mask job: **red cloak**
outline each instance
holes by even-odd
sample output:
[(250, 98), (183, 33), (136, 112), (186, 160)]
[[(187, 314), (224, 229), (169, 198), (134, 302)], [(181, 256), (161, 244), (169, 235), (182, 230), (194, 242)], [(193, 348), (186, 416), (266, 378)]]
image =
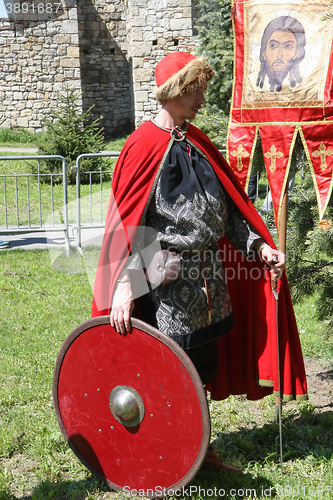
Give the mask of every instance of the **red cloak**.
[[(248, 261), (238, 253), (224, 236), (219, 242), (228, 281), (228, 285), (235, 316), (235, 326), (228, 334), (218, 340), (219, 372), (214, 382), (208, 386), (213, 399), (225, 399), (231, 394), (246, 394), (249, 399), (259, 399), (278, 390), (278, 366), (275, 304), (268, 270), (260, 260)], [(113, 291), (117, 278), (130, 252), (137, 230), (144, 218), (145, 210), (149, 203), (171, 138), (170, 133), (148, 121), (137, 129), (128, 139), (120, 155), (114, 171), (110, 201), (106, 218), (105, 231), (95, 282), (92, 312), (92, 317), (109, 314)], [(306, 379), (301, 349), (287, 278), (284, 274), (279, 283), (278, 314), (281, 376), (284, 399), (306, 398)], [(224, 187), (247, 220), (269, 245), (275, 246), (268, 230), (242, 188), (237, 178), (223, 157), (205, 134), (190, 123), (186, 135), (207, 157)], [(133, 315), (138, 316), (136, 308)]]

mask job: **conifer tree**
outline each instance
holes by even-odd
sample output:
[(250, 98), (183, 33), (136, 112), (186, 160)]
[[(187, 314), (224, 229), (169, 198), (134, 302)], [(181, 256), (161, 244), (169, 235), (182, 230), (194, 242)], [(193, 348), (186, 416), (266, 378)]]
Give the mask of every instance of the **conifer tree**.
[(217, 147), (225, 149), (232, 92), (233, 78), (233, 39), (231, 15), (231, 0), (200, 0), (196, 6), (198, 14), (195, 26), (199, 43), (199, 50), (208, 60), (215, 72), (214, 78), (210, 83), (205, 95), (206, 99), (206, 105), (202, 115), (197, 117), (195, 124), (208, 134)]

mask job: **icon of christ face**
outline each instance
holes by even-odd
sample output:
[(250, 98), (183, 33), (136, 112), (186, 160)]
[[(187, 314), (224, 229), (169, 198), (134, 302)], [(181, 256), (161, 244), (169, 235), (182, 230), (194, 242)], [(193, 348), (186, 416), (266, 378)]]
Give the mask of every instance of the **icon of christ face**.
[(289, 74), (289, 79), (291, 88), (302, 82), (302, 78), (299, 72), (299, 64), (303, 59), (305, 55), (305, 33), (302, 24), (294, 18), (289, 16), (282, 16), (275, 19), (268, 24), (265, 29), (261, 41), (260, 58), (261, 66), (257, 80), (257, 86), (263, 88), (265, 78), (268, 77), (270, 91), (281, 91), (284, 80)]
[(269, 81), (276, 85), (282, 85), (283, 81), (293, 67), (296, 55), (297, 42), (294, 34), (289, 30), (284, 31), (276, 29), (268, 40), (264, 58), (266, 62), (266, 70)]

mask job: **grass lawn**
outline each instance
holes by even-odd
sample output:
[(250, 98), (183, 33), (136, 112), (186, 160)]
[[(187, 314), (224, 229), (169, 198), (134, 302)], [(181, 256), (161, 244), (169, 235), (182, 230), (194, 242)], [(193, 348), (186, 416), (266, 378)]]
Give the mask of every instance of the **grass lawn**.
[[(7, 147), (37, 147), (37, 143), (38, 133), (30, 132), (24, 129), (14, 130), (7, 128), (0, 128), (0, 147), (4, 146)], [(122, 137), (117, 139), (111, 140), (106, 142), (104, 148), (106, 150), (120, 151), (124, 144), (127, 137)]]
[[(90, 317), (92, 291), (86, 274), (78, 272), (74, 274), (61, 272), (52, 266), (48, 251), (2, 250), (0, 254), (0, 294), (2, 317), (0, 328), (0, 500), (25, 499), (39, 500), (50, 499), (66, 500), (77, 499), (112, 499), (130, 498), (124, 494), (111, 492), (86, 469), (67, 446), (61, 434), (55, 417), (52, 400), (52, 378), (55, 359), (66, 336), (80, 323)], [(242, 468), (246, 473), (240, 477), (233, 477), (226, 474), (200, 471), (184, 495), (172, 497), (197, 499), (216, 498), (243, 499), (262, 498), (331, 499), (333, 495), (333, 424), (332, 395), (324, 394), (321, 400), (316, 399), (322, 387), (311, 387), (310, 402), (284, 404), (284, 469), (280, 469), (278, 453), (278, 427), (275, 421), (274, 401), (272, 397), (256, 402), (249, 402), (242, 397), (231, 397), (221, 402), (211, 402), (212, 436), (215, 447), (226, 460)], [(315, 362), (314, 371), (321, 369), (326, 376), (325, 383), (333, 383), (331, 369), (333, 346), (332, 339), (323, 340), (323, 324), (319, 324), (313, 316), (310, 299), (296, 308), (304, 353), (310, 363)], [(94, 259), (98, 253), (93, 248), (86, 250)]]
[(14, 130), (10, 128), (0, 128), (0, 147), (4, 146), (9, 147), (16, 147), (35, 146), (36, 141), (36, 137), (34, 133), (23, 129)]
[[(2, 314), (0, 328), (0, 500), (42, 500), (46, 499), (67, 500), (126, 499), (129, 495), (111, 492), (84, 467), (65, 443), (55, 417), (52, 398), (52, 379), (55, 360), (65, 338), (76, 326), (90, 317), (92, 290), (87, 271), (98, 256), (98, 249), (86, 248), (83, 261), (77, 253), (51, 262), (53, 255), (46, 250), (27, 251), (0, 250), (0, 306)], [(247, 499), (259, 498), (296, 499), (333, 499), (333, 414), (332, 410), (333, 378), (332, 366), (333, 352), (333, 339), (328, 337), (325, 322), (316, 320), (313, 304), (315, 297), (308, 297), (295, 306), (309, 383), (309, 401), (301, 403), (290, 402), (284, 405), (283, 434), (284, 467), (282, 472), (279, 464), (278, 427), (275, 420), (275, 402), (273, 396), (257, 402), (250, 402), (242, 397), (231, 397), (221, 402), (210, 402), (213, 445), (226, 461), (242, 468), (245, 474), (239, 477), (201, 471), (184, 492), (171, 498), (201, 500), (210, 498)], [(81, 191), (83, 221), (96, 220), (105, 212), (109, 197), (110, 179), (104, 179), (101, 203), (99, 185), (83, 185)], [(62, 222), (62, 185), (55, 183), (53, 193), (46, 182), (42, 187), (43, 214), (49, 214), (52, 209), (51, 199), (54, 198), (56, 221)], [(8, 130), (0, 131), (0, 145), (32, 145), (35, 138), (21, 130), (19, 137)], [(26, 177), (18, 179), (18, 206), (21, 224), (26, 223), (27, 203)], [(32, 171), (31, 162), (15, 162), (1, 161), (0, 173), (28, 173)], [(8, 179), (8, 223), (16, 223), (16, 188), (13, 180)], [(30, 180), (31, 221), (38, 221), (39, 193), (37, 182)], [(75, 185), (70, 185), (68, 190), (70, 223), (76, 218)], [(125, 139), (105, 144), (105, 150), (120, 150)], [(0, 201), (0, 227), (5, 223), (3, 197)], [(90, 196), (94, 196), (96, 212), (90, 214), (89, 201)], [(261, 178), (260, 191), (261, 202), (265, 195), (265, 181)]]

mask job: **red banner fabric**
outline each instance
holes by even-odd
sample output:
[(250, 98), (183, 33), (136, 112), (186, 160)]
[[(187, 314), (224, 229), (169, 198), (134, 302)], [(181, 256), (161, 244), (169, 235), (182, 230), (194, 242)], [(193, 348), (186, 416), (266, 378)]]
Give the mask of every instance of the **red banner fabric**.
[(247, 126), (248, 127), (234, 127), (234, 130), (229, 134), (228, 143), (228, 152), (230, 165), (238, 177), (244, 189), (246, 189), (250, 170), (249, 167), (252, 162), (252, 157), (256, 142), (257, 128), (256, 126), (251, 127)]
[(328, 125), (303, 125), (301, 134), (303, 143), (311, 170), (316, 193), (319, 210), (320, 219), (322, 219), (332, 193), (333, 183), (333, 124)]
[(292, 153), (292, 148), (295, 136), (295, 126), (291, 125), (282, 127), (279, 125), (266, 125), (259, 128), (264, 159), (266, 167), (267, 177), (270, 187), (275, 214), (275, 220), (277, 228), (279, 229), (280, 210), (283, 196), (288, 179), (290, 164)]
[[(255, 145), (256, 127), (260, 126), (260, 136), (266, 145), (263, 151), (272, 155), (264, 158), (271, 187), (276, 220), (279, 212), (283, 192), (279, 191), (284, 188), (293, 146), (293, 132), (296, 128), (303, 137), (304, 146), (308, 145), (307, 155), (316, 187), (320, 218), (322, 218), (332, 190), (332, 166), (333, 158), (324, 147), (330, 149), (327, 139), (331, 136), (333, 123), (333, 79), (332, 20), (324, 17), (330, 10), (331, 4), (330, 0), (249, 0), (233, 0), (232, 12), (235, 41), (235, 64), (233, 97), (228, 140), (229, 154), (229, 161), (245, 188), (252, 162), (252, 152)], [(274, 174), (270, 169), (275, 160), (276, 168)], [(312, 156), (312, 149), (319, 151), (317, 156)], [(276, 149), (269, 149), (275, 145)]]

